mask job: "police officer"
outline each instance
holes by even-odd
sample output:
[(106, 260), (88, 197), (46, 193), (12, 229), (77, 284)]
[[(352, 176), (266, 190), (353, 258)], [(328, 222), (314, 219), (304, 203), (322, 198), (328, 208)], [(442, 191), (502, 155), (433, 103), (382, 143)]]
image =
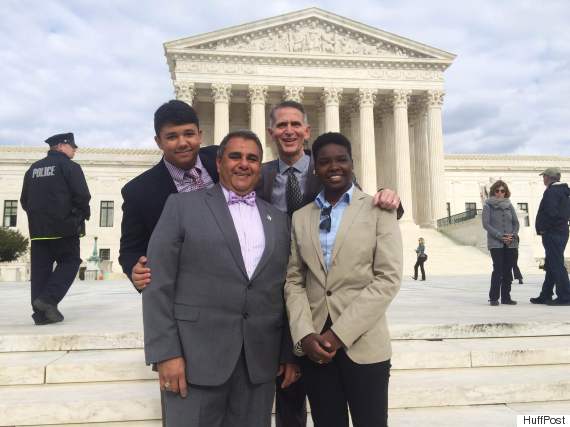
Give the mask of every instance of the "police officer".
[(62, 321), (64, 317), (56, 307), (66, 294), (74, 279), (81, 263), (79, 237), (85, 235), (85, 222), (90, 216), (89, 200), (91, 198), (81, 166), (71, 160), (74, 156), (77, 148), (73, 133), (53, 135), (45, 141), (51, 147), (46, 157), (32, 164), (25, 175), (20, 201), (28, 216), (29, 230), (31, 242), (31, 299), (33, 311), (32, 317), (36, 325), (43, 325)]

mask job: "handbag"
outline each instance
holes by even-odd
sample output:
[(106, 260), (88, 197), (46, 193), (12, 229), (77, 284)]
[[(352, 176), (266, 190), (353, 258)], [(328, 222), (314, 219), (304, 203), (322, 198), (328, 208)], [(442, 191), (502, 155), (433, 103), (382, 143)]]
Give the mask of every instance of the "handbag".
[(429, 256), (425, 253), (423, 253), (418, 255), (418, 260), (425, 261), (423, 262), (427, 261), (428, 257)]

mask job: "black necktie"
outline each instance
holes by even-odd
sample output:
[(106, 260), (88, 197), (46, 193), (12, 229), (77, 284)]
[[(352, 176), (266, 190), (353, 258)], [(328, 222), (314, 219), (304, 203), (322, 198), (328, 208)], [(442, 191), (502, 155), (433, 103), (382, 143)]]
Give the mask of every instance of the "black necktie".
[(288, 177), (286, 187), (286, 194), (287, 210), (289, 215), (291, 215), (298, 209), (302, 207), (303, 200), (303, 196), (300, 188), (298, 180), (294, 173), (295, 169), (291, 166), (287, 171)]

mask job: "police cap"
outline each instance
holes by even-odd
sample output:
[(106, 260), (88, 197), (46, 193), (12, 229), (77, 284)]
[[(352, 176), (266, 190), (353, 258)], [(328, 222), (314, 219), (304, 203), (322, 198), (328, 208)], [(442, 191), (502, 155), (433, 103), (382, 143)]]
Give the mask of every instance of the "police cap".
[(53, 146), (60, 144), (67, 144), (73, 147), (73, 148), (77, 148), (77, 144), (76, 146), (74, 139), (74, 134), (72, 133), (63, 133), (61, 134), (57, 134), (50, 137), (45, 140), (45, 141), (50, 147)]

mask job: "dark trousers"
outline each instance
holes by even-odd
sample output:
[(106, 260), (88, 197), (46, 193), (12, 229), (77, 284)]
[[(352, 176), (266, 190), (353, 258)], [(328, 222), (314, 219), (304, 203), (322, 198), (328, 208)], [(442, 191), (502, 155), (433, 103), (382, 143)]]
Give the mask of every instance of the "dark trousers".
[(518, 248), (514, 249), (513, 250), (513, 266), (512, 271), (514, 278), (514, 279), (521, 280), (523, 279), (523, 277), (520, 270), (518, 266)]
[[(40, 297), (43, 301), (51, 304), (56, 305), (61, 301), (66, 294), (74, 280), (81, 263), (79, 241), (79, 237), (65, 237), (67, 238), (43, 240), (32, 240), (31, 245), (31, 302)], [(43, 313), (34, 310), (33, 318), (37, 320), (42, 320)], [(54, 270), (54, 262), (56, 265)]]
[(494, 248), (490, 249), (493, 265), (493, 270), (491, 278), (491, 285), (489, 293), (489, 299), (492, 301), (498, 301), (500, 296), (501, 301), (510, 301), (511, 283), (512, 279), (511, 274), (514, 252), (511, 248), (504, 247), (502, 248)]
[(545, 251), (545, 267), (546, 274), (540, 296), (546, 298), (552, 298), (554, 286), (556, 286), (556, 293), (559, 299), (566, 301), (570, 299), (570, 283), (567, 270), (564, 264), (564, 252), (568, 239), (568, 231), (564, 232), (560, 231), (555, 233), (547, 233), (542, 235), (542, 241)]
[(348, 406), (354, 427), (386, 427), (388, 416), (388, 387), (391, 365), (389, 360), (380, 363), (364, 364), (357, 364), (348, 357), (343, 349), (339, 349), (331, 363), (322, 365), (313, 362), (307, 358), (303, 358), (302, 369), (305, 385), (311, 408), (311, 413), (315, 427), (349, 427)]
[(414, 279), (417, 279), (418, 275), (418, 267), (420, 268), (422, 277), (422, 280), (425, 280), (425, 273), (424, 266), (425, 260), (423, 259), (418, 258), (417, 261), (414, 266)]
[(283, 378), (282, 376), (277, 378), (276, 383), (276, 395), (275, 399), (276, 419), (276, 427), (305, 427), (307, 421), (306, 394), (303, 377), (285, 389), (280, 388)]

